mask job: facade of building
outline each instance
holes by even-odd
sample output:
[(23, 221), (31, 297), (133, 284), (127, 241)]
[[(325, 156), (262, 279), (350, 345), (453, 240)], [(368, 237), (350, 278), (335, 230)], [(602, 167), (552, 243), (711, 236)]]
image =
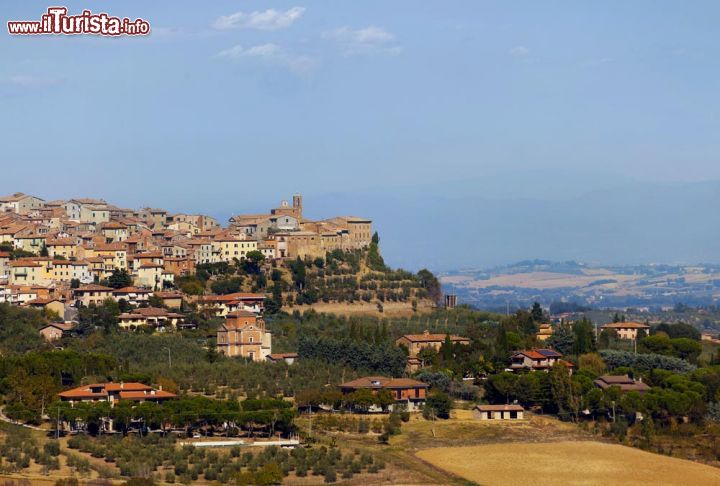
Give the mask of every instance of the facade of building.
[(564, 365), (571, 370), (575, 365), (562, 359), (563, 355), (555, 350), (542, 348), (535, 348), (530, 350), (519, 351), (511, 356), (511, 360), (510, 371), (549, 371), (555, 364), (559, 363)]
[(173, 313), (163, 308), (144, 307), (140, 307), (129, 312), (120, 314), (118, 318), (119, 327), (123, 329), (134, 329), (144, 327), (151, 327), (161, 331), (177, 328), (183, 317), (181, 314)]
[(650, 326), (646, 324), (637, 322), (620, 322), (616, 323), (612, 323), (601, 326), (601, 330), (607, 330), (616, 332), (619, 339), (636, 340), (640, 331), (644, 331), (646, 335), (649, 333)]
[(433, 334), (426, 330), (422, 334), (404, 335), (399, 338), (394, 342), (399, 346), (404, 346), (408, 349), (409, 357), (417, 357), (419, 352), (424, 349), (429, 348), (438, 351), (449, 336), (451, 342), (457, 344), (470, 345), (469, 338), (453, 335), (443, 334), (439, 333)]
[(10, 212), (23, 215), (29, 213), (34, 210), (42, 208), (44, 205), (44, 200), (37, 197), (28, 195), (23, 193), (16, 193), (10, 196), (0, 197), (0, 212)]
[(536, 334), (537, 339), (542, 342), (546, 340), (553, 335), (553, 330), (550, 324), (541, 324), (537, 333)]
[(61, 339), (63, 335), (67, 333), (73, 329), (74, 325), (73, 323), (52, 323), (45, 326), (40, 329), (39, 333), (46, 341), (51, 342)]
[[(423, 408), (426, 401), (429, 386), (425, 383), (419, 381), (406, 378), (391, 378), (380, 376), (371, 376), (361, 378), (338, 385), (342, 394), (349, 394), (362, 389), (369, 389), (374, 395), (383, 390), (389, 390), (393, 395), (396, 401), (395, 404), (405, 406), (407, 411), (417, 411)], [(383, 411), (374, 405), (370, 410), (377, 412)], [(391, 404), (390, 411), (395, 407)]]
[(251, 311), (235, 311), (226, 315), (225, 322), (217, 329), (217, 351), (231, 357), (241, 357), (255, 361), (265, 361), (267, 356), (271, 354), (271, 335), (265, 328), (264, 320)]
[(91, 284), (91, 285), (82, 286), (72, 291), (73, 299), (76, 302), (86, 307), (92, 304), (97, 305), (102, 305), (105, 300), (110, 299), (114, 299), (114, 289), (109, 287)]
[(523, 407), (519, 405), (512, 404), (508, 405), (477, 405), (474, 409), (474, 413), (475, 417), (481, 420), (523, 420), (525, 411)]

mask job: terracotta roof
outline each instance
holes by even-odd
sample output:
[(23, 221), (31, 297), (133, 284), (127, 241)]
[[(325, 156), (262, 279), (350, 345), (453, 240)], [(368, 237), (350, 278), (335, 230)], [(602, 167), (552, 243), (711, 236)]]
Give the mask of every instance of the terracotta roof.
[(58, 266), (66, 265), (69, 266), (86, 266), (89, 264), (85, 261), (81, 260), (53, 260), (52, 263), (53, 265)]
[(619, 376), (609, 375), (604, 375), (593, 381), (593, 383), (602, 389), (606, 389), (612, 386), (618, 386), (623, 391), (633, 391), (644, 392), (650, 389), (651, 387), (641, 381), (637, 381), (626, 375)]
[(156, 390), (147, 392), (143, 391), (121, 391), (119, 394), (121, 399), (133, 400), (137, 400), (168, 399), (178, 397), (174, 394), (163, 390)]
[(133, 256), (138, 259), (149, 258), (154, 259), (158, 258), (162, 259), (164, 255), (160, 252), (147, 252), (145, 253), (137, 253)]
[(95, 247), (96, 251), (127, 251), (127, 247), (124, 243), (116, 242), (117, 243), (101, 244)]
[(348, 382), (339, 385), (340, 388), (358, 389), (362, 388), (381, 389), (423, 388), (427, 388), (430, 386), (425, 383), (407, 378), (391, 378), (380, 376), (371, 376), (361, 378)]
[(49, 298), (38, 298), (25, 302), (26, 305), (37, 305), (44, 306), (50, 303), (54, 302), (58, 302), (62, 303), (63, 302), (59, 299)]
[[(401, 336), (397, 341), (404, 338), (410, 341), (415, 342), (441, 342), (445, 341), (447, 334), (431, 334), (426, 332), (422, 334), (410, 334)], [(469, 338), (455, 335), (450, 335), (450, 339), (454, 342), (463, 341), (468, 341), (469, 343)]]
[(154, 292), (154, 296), (164, 299), (179, 298), (183, 298), (183, 294), (179, 292)]
[(41, 265), (35, 262), (32, 262), (15, 260), (10, 262), (10, 266), (13, 267), (41, 267)]
[(134, 382), (121, 382), (119, 383), (112, 382), (104, 384), (107, 391), (118, 391), (122, 390), (127, 391), (138, 391), (151, 390), (151, 387), (142, 383)]
[(651, 327), (646, 324), (637, 322), (620, 322), (616, 323), (612, 323), (601, 326), (602, 329), (648, 329)]
[(109, 221), (111, 222), (104, 223), (101, 228), (104, 230), (107, 229), (113, 230), (118, 229), (125, 229), (128, 227), (127, 226), (119, 222), (115, 221)]
[(485, 411), (489, 412), (498, 411), (524, 411), (524, 408), (522, 406), (513, 404), (509, 404), (505, 405), (478, 405), (474, 408), (479, 411)]
[(92, 284), (88, 285), (82, 286), (74, 290), (79, 292), (88, 291), (102, 291), (111, 292), (115, 290), (115, 289), (108, 287), (103, 286), (101, 285)]
[(202, 300), (206, 302), (221, 302), (225, 301), (246, 300), (264, 300), (266, 296), (262, 294), (250, 293), (234, 293), (225, 295), (211, 296), (204, 297)]
[(532, 348), (534, 349), (520, 351), (512, 355), (514, 356), (512, 357), (522, 355), (529, 357), (527, 358), (536, 359), (559, 358), (563, 356), (562, 354), (550, 349), (540, 348)]
[(151, 263), (144, 263), (139, 267), (142, 268), (163, 268), (163, 265)]
[(150, 290), (137, 287), (129, 286), (131, 287), (127, 287), (116, 289), (112, 292), (116, 294), (139, 293), (149, 294), (153, 292)]
[(266, 357), (272, 360), (280, 360), (290, 358), (296, 358), (298, 357), (298, 353), (273, 353), (275, 354), (270, 354)]
[(172, 313), (163, 308), (146, 307), (148, 308), (139, 308), (134, 310), (133, 312), (142, 315), (146, 317), (158, 317), (162, 316), (175, 317), (182, 317), (180, 314)]
[(63, 322), (61, 323), (51, 323), (41, 328), (40, 331), (49, 327), (53, 327), (58, 329), (64, 331), (64, 332), (72, 330), (75, 326), (75, 324), (71, 322)]
[[(153, 389), (145, 384), (135, 382), (123, 383), (114, 383), (99, 383), (86, 385), (62, 392), (57, 395), (63, 398), (80, 398), (78, 399), (86, 398), (90, 399), (99, 398), (103, 398), (108, 396), (108, 392), (115, 393), (122, 391), (139, 392), (149, 391)], [(95, 392), (91, 391), (94, 389), (99, 390)]]
[(73, 238), (59, 238), (57, 239), (47, 240), (46, 242), (46, 246), (77, 246), (77, 241)]

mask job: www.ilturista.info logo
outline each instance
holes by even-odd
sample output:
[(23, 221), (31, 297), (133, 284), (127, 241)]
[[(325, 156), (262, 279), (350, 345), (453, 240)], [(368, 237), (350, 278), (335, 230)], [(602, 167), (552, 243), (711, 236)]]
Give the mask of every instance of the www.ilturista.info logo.
[(67, 7), (49, 7), (45, 15), (44, 13), (39, 21), (7, 21), (8, 31), (10, 35), (73, 35), (86, 34), (107, 36), (138, 35), (148, 35), (150, 31), (150, 23), (140, 18), (133, 20), (111, 16), (106, 13), (93, 13), (89, 10), (84, 10), (80, 15), (67, 15), (68, 11)]

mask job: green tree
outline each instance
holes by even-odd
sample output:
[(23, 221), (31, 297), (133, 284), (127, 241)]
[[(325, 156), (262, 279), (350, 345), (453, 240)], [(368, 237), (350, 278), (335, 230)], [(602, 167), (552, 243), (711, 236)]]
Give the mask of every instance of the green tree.
[(582, 319), (573, 323), (572, 329), (574, 336), (572, 351), (574, 355), (579, 355), (592, 352), (596, 350), (596, 346), (593, 325), (587, 318), (582, 318)]
[(550, 371), (550, 380), (552, 396), (554, 402), (558, 409), (558, 412), (561, 418), (571, 418), (576, 421), (579, 414), (580, 402), (580, 393), (572, 379), (570, 372), (563, 363), (556, 363)]
[(247, 252), (247, 253), (242, 263), (243, 268), (246, 273), (256, 275), (261, 273), (261, 266), (265, 259), (264, 254), (260, 251), (254, 250)]
[(117, 289), (132, 286), (132, 276), (128, 273), (126, 269), (115, 269), (112, 273), (108, 279), (108, 286)]
[(439, 305), (442, 299), (442, 294), (440, 282), (433, 273), (426, 269), (422, 269), (417, 274), (417, 276), (423, 289), (425, 289), (428, 293), (429, 298), (434, 302)]
[(304, 261), (298, 256), (295, 261), (290, 264), (291, 273), (292, 273), (293, 282), (298, 290), (302, 290), (306, 285), (306, 267)]
[(543, 310), (541, 306), (538, 302), (534, 302), (531, 311), (531, 316), (533, 321), (537, 323), (540, 323), (545, 321), (545, 316)]
[(431, 418), (435, 417), (443, 419), (448, 419), (450, 416), (450, 411), (452, 407), (452, 400), (446, 393), (437, 391), (431, 394), (427, 397), (425, 405), (423, 409), (423, 414), (425, 418)]
[(272, 461), (265, 464), (255, 475), (255, 484), (262, 486), (268, 486), (282, 483), (284, 476), (282, 469), (277, 462)]
[(386, 271), (387, 268), (381, 255), (379, 249), (379, 236), (377, 232), (375, 232), (372, 237), (372, 239), (368, 249), (366, 261), (368, 266), (371, 270), (380, 271)]
[(569, 354), (573, 351), (575, 335), (568, 324), (560, 324), (555, 330), (551, 336), (546, 342), (548, 346), (565, 355)]

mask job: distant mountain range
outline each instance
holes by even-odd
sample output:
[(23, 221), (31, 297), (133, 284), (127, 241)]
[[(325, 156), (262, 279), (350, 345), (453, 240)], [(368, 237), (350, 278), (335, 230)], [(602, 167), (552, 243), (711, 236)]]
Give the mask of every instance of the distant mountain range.
[(605, 266), (589, 265), (572, 261), (560, 262), (534, 260), (482, 270), (470, 270), (444, 273), (440, 276), (445, 292), (457, 294), (461, 303), (469, 304), (485, 309), (503, 309), (529, 306), (536, 301), (547, 306), (553, 302), (572, 302), (597, 308), (619, 308), (632, 307), (656, 310), (678, 304), (699, 305), (716, 304), (720, 298), (720, 265), (647, 265)]
[(610, 189), (598, 189), (583, 193), (581, 187), (572, 186), (565, 193), (558, 189), (543, 198), (533, 189), (531, 197), (521, 197), (528, 192), (508, 186), (502, 187), (507, 194), (503, 198), (494, 180), (476, 181), (473, 191), (471, 181), (461, 185), (439, 184), (433, 188), (422, 187), (354, 194), (339, 193), (305, 197), (308, 216), (324, 216), (323, 208), (332, 208), (332, 212), (357, 214), (373, 218), (375, 227), (380, 233), (382, 251), (389, 264), (415, 270), (425, 267), (435, 271), (447, 271), (464, 268), (482, 268), (530, 258), (626, 264), (720, 262), (720, 227), (717, 212), (720, 207), (720, 182), (664, 184), (626, 183)]

